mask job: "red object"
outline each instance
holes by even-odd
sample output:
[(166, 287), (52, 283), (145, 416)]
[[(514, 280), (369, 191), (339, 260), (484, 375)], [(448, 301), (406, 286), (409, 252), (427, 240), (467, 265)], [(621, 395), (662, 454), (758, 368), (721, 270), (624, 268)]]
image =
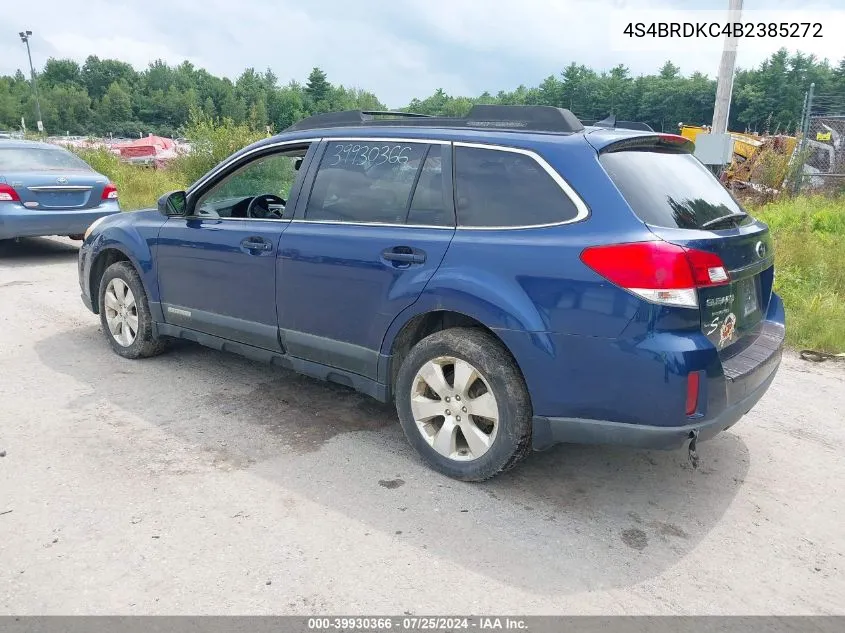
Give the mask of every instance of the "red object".
[(20, 202), (20, 199), (15, 189), (8, 185), (4, 184), (0, 184), (0, 201), (13, 201)]
[(668, 289), (679, 289), (721, 285), (729, 282), (729, 277), (720, 257), (713, 253), (685, 248), (663, 241), (655, 241), (592, 247), (585, 249), (581, 256), (582, 261), (591, 268), (617, 285), (627, 288)]
[(721, 259), (717, 254), (705, 251), (690, 249), (685, 249), (687, 257), (691, 267), (694, 280), (697, 287), (703, 287), (724, 285), (730, 282), (730, 276)]
[(102, 200), (113, 199), (118, 199), (118, 191), (116, 187), (113, 183), (108, 183), (104, 188), (102, 194)]
[(687, 384), (686, 407), (686, 415), (691, 416), (697, 413), (700, 384), (700, 372), (691, 372), (688, 376)]
[(175, 150), (175, 142), (171, 139), (152, 135), (116, 146), (121, 157), (125, 159), (150, 157), (154, 158), (163, 151), (171, 150)]
[(671, 134), (658, 134), (659, 142), (664, 144), (679, 145), (683, 145), (689, 142), (689, 140), (681, 135)]
[(663, 241), (654, 241), (590, 247), (582, 252), (581, 259), (587, 266), (613, 283), (655, 303), (688, 307), (698, 307), (696, 288), (723, 285), (730, 282), (730, 277), (720, 257), (714, 253), (686, 248)]

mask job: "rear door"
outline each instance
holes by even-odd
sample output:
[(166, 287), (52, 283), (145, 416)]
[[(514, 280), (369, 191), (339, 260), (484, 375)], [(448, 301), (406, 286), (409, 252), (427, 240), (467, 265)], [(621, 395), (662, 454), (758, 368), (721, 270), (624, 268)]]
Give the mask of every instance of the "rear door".
[(440, 264), (455, 232), (452, 192), (451, 145), (443, 142), (413, 142), (379, 139), (333, 139), (324, 143), (322, 155), (297, 207), (296, 218), (284, 235), (279, 255), (278, 300), (281, 332), (286, 350), (292, 355), (375, 379), (377, 375), (378, 355), (385, 331), (398, 313), (415, 301)]
[(600, 161), (636, 215), (661, 239), (682, 246), (715, 253), (720, 257), (730, 276), (730, 283), (698, 290), (702, 330), (718, 349), (733, 353), (752, 341), (767, 310), (774, 276), (772, 243), (768, 227), (749, 216), (708, 169), (690, 154), (668, 149), (648, 148), (626, 145), (627, 149), (603, 152)]

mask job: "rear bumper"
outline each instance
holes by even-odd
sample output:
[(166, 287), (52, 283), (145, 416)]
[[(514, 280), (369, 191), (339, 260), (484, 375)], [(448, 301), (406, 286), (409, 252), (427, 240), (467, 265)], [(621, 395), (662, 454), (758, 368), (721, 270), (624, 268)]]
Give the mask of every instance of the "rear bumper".
[(30, 237), (54, 235), (70, 235), (83, 234), (94, 221), (103, 217), (115, 214), (120, 212), (117, 201), (105, 201), (101, 206), (91, 209), (58, 209), (54, 210), (28, 209), (19, 204), (11, 203), (4, 203), (0, 209), (0, 239), (8, 239), (20, 237)]
[(695, 435), (702, 441), (709, 439), (732, 426), (760, 400), (774, 380), (780, 361), (782, 350), (776, 354), (777, 362), (767, 377), (754, 389), (742, 399), (730, 406), (713, 419), (675, 427), (652, 426), (596, 420), (535, 416), (533, 420), (533, 445), (536, 450), (541, 450), (558, 443), (614, 444), (653, 449), (676, 449), (681, 447)]
[[(768, 313), (754, 342), (735, 355), (721, 360), (715, 349), (705, 350), (701, 358), (692, 353), (690, 362), (680, 362), (679, 357), (663, 353), (671, 362), (662, 362), (664, 372), (659, 389), (654, 385), (647, 397), (615, 398), (593, 409), (623, 415), (636, 406), (638, 420), (626, 421), (603, 415), (542, 415), (542, 410), (534, 417), (533, 444), (535, 449), (541, 450), (557, 443), (618, 444), (644, 448), (665, 449), (679, 448), (693, 436), (704, 441), (732, 426), (756, 404), (769, 388), (781, 363), (785, 337), (783, 306), (779, 296), (772, 294)], [(707, 379), (702, 381), (700, 413), (693, 417), (684, 416), (683, 409), (671, 409), (665, 405), (672, 396), (684, 395), (686, 376), (690, 371), (700, 371)], [(642, 382), (643, 369), (639, 375), (629, 370), (618, 376), (614, 375), (613, 365), (607, 365), (603, 374), (592, 374), (604, 386), (613, 385), (613, 379), (636, 386), (644, 391), (650, 385)]]

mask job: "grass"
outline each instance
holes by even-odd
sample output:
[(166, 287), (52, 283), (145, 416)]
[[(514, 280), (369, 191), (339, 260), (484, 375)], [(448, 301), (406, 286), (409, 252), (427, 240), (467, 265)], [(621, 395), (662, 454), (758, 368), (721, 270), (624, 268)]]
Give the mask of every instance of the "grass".
[[(845, 197), (802, 196), (795, 198), (786, 198), (751, 209), (754, 215), (769, 224), (774, 237), (776, 252), (776, 291), (784, 298), (787, 314), (787, 338), (791, 346), (833, 352), (845, 352)], [(129, 210), (154, 206), (159, 196), (171, 190), (186, 189), (196, 173), (201, 173), (216, 162), (217, 156), (208, 156), (200, 165), (175, 163), (172, 167), (164, 169), (145, 168), (121, 163), (117, 157), (103, 150), (82, 152), (83, 158), (96, 169), (111, 178), (118, 187), (122, 209)]]
[(158, 199), (162, 194), (176, 190), (184, 190), (191, 182), (180, 169), (158, 169), (122, 163), (117, 156), (106, 150), (82, 150), (77, 153), (97, 171), (108, 177), (117, 186), (121, 208), (125, 210), (133, 210), (150, 207), (155, 207)]
[(792, 199), (782, 199), (753, 210), (754, 215), (769, 224), (775, 241), (776, 290), (784, 300), (787, 316), (787, 340), (792, 346), (831, 352), (845, 352), (845, 197), (802, 196)]

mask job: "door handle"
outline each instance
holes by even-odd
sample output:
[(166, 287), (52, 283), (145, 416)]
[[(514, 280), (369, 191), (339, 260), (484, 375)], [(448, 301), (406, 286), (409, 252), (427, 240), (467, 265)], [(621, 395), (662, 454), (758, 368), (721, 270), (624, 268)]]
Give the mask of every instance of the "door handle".
[(424, 252), (415, 250), (408, 247), (393, 247), (382, 252), (382, 257), (386, 260), (393, 262), (395, 265), (406, 264), (423, 264), (426, 260), (426, 256)]
[(248, 237), (241, 241), (241, 246), (245, 249), (252, 251), (272, 251), (272, 243), (260, 237)]

